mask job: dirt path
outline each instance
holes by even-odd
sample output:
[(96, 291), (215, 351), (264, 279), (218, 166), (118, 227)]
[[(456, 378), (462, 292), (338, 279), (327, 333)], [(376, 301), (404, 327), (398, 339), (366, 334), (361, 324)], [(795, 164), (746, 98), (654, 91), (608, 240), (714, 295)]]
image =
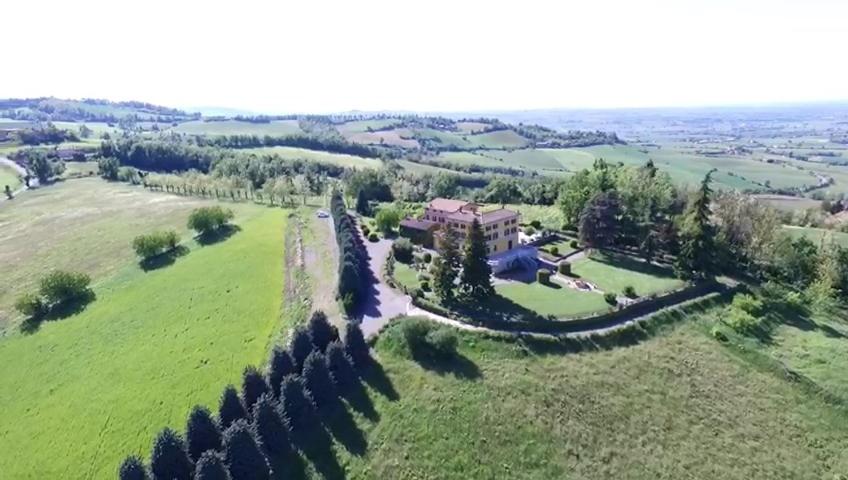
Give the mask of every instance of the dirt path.
[(318, 218), (314, 212), (308, 212), (309, 218), (305, 219), (304, 237), (305, 255), (305, 268), (311, 282), (313, 309), (324, 311), (328, 317), (337, 327), (341, 327), (344, 321), (341, 317), (338, 303), (336, 299), (336, 279), (338, 264), (338, 250), (332, 218)]

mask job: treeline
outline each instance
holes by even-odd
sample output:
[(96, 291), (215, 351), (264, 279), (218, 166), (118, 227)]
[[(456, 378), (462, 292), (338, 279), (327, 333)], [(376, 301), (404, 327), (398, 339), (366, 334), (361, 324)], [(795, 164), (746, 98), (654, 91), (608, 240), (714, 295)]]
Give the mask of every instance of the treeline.
[[(154, 121), (162, 123), (168, 123), (192, 120), (200, 118), (200, 113), (188, 113), (181, 110), (153, 105), (148, 103), (131, 101), (127, 102), (113, 102), (99, 99), (65, 100), (49, 97), (22, 99), (15, 98), (5, 99), (0, 99), (0, 117), (4, 117), (19, 120), (44, 121), (69, 121), (76, 122), (80, 121), (116, 123), (124, 119), (130, 118), (136, 121)], [(138, 111), (131, 113), (110, 113), (108, 109), (90, 108), (94, 106), (99, 107), (107, 106), (116, 109), (129, 109)]]
[(325, 426), (336, 412), (345, 408), (340, 399), (361, 388), (358, 370), (365, 370), (372, 362), (368, 346), (356, 324), (347, 325), (343, 342), (322, 311), (314, 312), (306, 328), (296, 328), (293, 332), (287, 349), (274, 348), (265, 374), (250, 365), (243, 372), (241, 393), (232, 384), (224, 388), (216, 416), (204, 406), (194, 406), (188, 417), (184, 437), (169, 427), (164, 429), (155, 438), (148, 466), (136, 455), (128, 456), (118, 469), (119, 480), (175, 479), (180, 480), (201, 479), (268, 480), (302, 461), (297, 454), (326, 433)]
[(424, 157), (410, 160), (412, 162), (455, 171), (470, 174), (492, 174), (505, 175), (517, 177), (523, 177), (528, 176), (533, 177), (538, 175), (536, 172), (507, 166), (496, 166), (455, 162), (447, 160), (440, 160), (430, 157)]
[(335, 191), (331, 200), (331, 213), (333, 217), (340, 257), (337, 294), (346, 313), (351, 314), (359, 307), (367, 294), (367, 290), (371, 285), (367, 254), (355, 222), (348, 213), (341, 193)]
[(302, 135), (272, 136), (244, 135), (231, 135), (227, 136), (193, 136), (193, 142), (199, 146), (209, 146), (234, 149), (283, 146), (325, 151), (371, 158), (377, 158), (381, 156), (382, 152), (376, 148), (366, 145), (349, 142), (340, 138), (326, 138), (314, 136)]
[(566, 132), (561, 132), (545, 127), (537, 125), (520, 125), (511, 127), (515, 132), (531, 141), (533, 145), (537, 147), (560, 148), (586, 147), (588, 146), (608, 144), (612, 145), (624, 143), (614, 132), (592, 131), (583, 131), (573, 130)]
[(70, 130), (57, 128), (52, 122), (48, 122), (46, 125), (34, 127), (35, 128), (17, 130), (16, 134), (21, 142), (25, 145), (58, 144), (64, 142), (79, 141), (78, 136)]

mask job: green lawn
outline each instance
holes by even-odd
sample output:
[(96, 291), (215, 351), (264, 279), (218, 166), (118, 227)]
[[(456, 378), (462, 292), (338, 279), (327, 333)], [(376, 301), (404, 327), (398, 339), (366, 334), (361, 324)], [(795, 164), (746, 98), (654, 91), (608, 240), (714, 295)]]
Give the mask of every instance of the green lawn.
[(356, 413), (355, 418), (367, 444), (365, 456), (354, 456), (336, 443), (335, 453), (349, 478), (530, 479), (585, 479), (616, 478), (639, 479), (676, 478), (750, 480), (837, 478), (848, 469), (848, 417), (845, 412), (798, 388), (779, 374), (755, 368), (706, 335), (706, 318), (687, 318), (682, 325), (636, 346), (569, 354), (531, 340), (519, 342), (493, 340), (468, 332), (459, 333), (459, 357), (441, 361), (424, 356), (408, 357), (394, 325), (375, 345), (386, 376), (367, 377), (380, 389), (368, 388), (375, 412), (370, 421)]
[(83, 162), (65, 162), (65, 166), (66, 168), (62, 175), (63, 178), (75, 178), (93, 176), (98, 176), (98, 163), (94, 161), (85, 161)]
[(571, 246), (572, 239), (566, 239), (553, 242), (540, 246), (539, 249), (550, 253), (553, 248), (557, 248), (558, 253), (554, 256), (564, 256), (573, 252), (577, 250), (577, 248)]
[(271, 337), (278, 331), (282, 287), (284, 210), (254, 207), (261, 211), (239, 223), (242, 230), (224, 241), (206, 246), (190, 245), (190, 252), (172, 265), (145, 273), (132, 262), (111, 278), (96, 283), (97, 299), (78, 315), (47, 323), (30, 335), (19, 334), (0, 340), (0, 406), (4, 420), (0, 442), (0, 470), (5, 478), (25, 479), (62, 478), (114, 478), (118, 463), (131, 452), (148, 457), (154, 436), (164, 425), (183, 429), (188, 411), (196, 403), (215, 408), (224, 384), (239, 383), (242, 370), (248, 364), (261, 365), (267, 356)]
[(207, 122), (207, 121), (198, 120), (181, 123), (176, 127), (174, 127), (174, 131), (182, 133), (193, 134), (216, 135), (232, 135), (283, 136), (303, 133), (299, 125), (297, 120), (289, 120), (273, 121), (266, 123), (256, 123), (233, 120)]
[(579, 317), (608, 310), (609, 305), (605, 303), (603, 296), (597, 293), (583, 292), (556, 284), (549, 286), (535, 282), (528, 284), (517, 282), (512, 283), (496, 285), (495, 289), (498, 294), (524, 308), (545, 316), (552, 315), (559, 318), (574, 317)]
[(22, 183), (17, 171), (5, 165), (0, 165), (0, 194), (2, 194), (2, 190), (4, 190), (7, 184), (13, 191), (17, 189)]
[(581, 278), (589, 281), (605, 292), (612, 292), (620, 295), (626, 286), (634, 286), (637, 295), (641, 296), (668, 291), (683, 286), (683, 282), (673, 276), (673, 272), (624, 256), (609, 254), (602, 254), (595, 252), (589, 257), (578, 260), (572, 263), (572, 272)]
[(399, 262), (395, 262), (393, 277), (398, 282), (409, 289), (413, 289), (420, 286), (420, 282), (417, 277), (419, 272), (410, 266), (410, 265)]

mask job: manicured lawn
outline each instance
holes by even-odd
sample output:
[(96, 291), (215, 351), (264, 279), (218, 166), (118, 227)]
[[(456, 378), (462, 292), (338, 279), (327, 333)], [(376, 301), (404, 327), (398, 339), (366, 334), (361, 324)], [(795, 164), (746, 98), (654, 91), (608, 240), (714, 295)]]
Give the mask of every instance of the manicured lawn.
[(459, 357), (441, 360), (421, 356), (414, 360), (404, 353), (397, 335), (390, 332), (380, 337), (375, 347), (386, 376), (368, 380), (381, 388), (367, 390), (376, 412), (369, 421), (356, 414), (357, 424), (367, 444), (365, 456), (353, 456), (337, 444), (335, 451), (349, 478), (534, 479), (677, 478), (747, 480), (836, 478), (848, 469), (848, 438), (844, 434), (848, 420), (843, 410), (805, 392), (779, 374), (755, 368), (706, 335), (707, 319), (687, 318), (679, 327), (632, 347), (568, 354), (528, 339), (520, 343), (488, 339), (472, 333), (459, 333)]
[(169, 266), (147, 272), (130, 262), (116, 275), (95, 285), (96, 300), (79, 314), (44, 324), (31, 335), (16, 334), (0, 341), (0, 408), (4, 418), (0, 443), (0, 469), (3, 478), (26, 479), (63, 478), (115, 478), (117, 466), (126, 455), (134, 453), (148, 457), (155, 433), (167, 425), (183, 430), (188, 411), (194, 403), (216, 408), (221, 389), (228, 383), (239, 383), (243, 368), (248, 364), (261, 365), (267, 357), (270, 339), (279, 328), (283, 270), (283, 231), (286, 220), (285, 210), (258, 208), (258, 214), (239, 222), (242, 230), (225, 240), (204, 247), (190, 242), (190, 252)]
[(582, 278), (589, 281), (605, 292), (612, 292), (620, 295), (626, 286), (633, 286), (639, 296), (669, 291), (682, 286), (683, 282), (675, 277), (671, 271), (645, 263), (635, 259), (618, 255), (595, 253), (590, 257), (578, 260), (572, 263), (572, 272)]
[(416, 288), (420, 286), (420, 281), (416, 278), (419, 272), (409, 265), (399, 262), (395, 262), (394, 271), (394, 278), (402, 285), (410, 289)]
[(517, 282), (497, 285), (496, 292), (502, 296), (524, 308), (545, 316), (552, 315), (559, 318), (583, 316), (587, 314), (606, 311), (609, 307), (605, 302), (603, 296), (597, 293), (583, 292), (568, 288), (555, 283), (551, 286), (543, 285), (536, 282), (528, 284)]
[(571, 246), (571, 239), (566, 239), (546, 244), (539, 247), (540, 250), (544, 250), (550, 253), (553, 248), (557, 248), (558, 253), (553, 256), (563, 256), (573, 252), (577, 250), (577, 248)]

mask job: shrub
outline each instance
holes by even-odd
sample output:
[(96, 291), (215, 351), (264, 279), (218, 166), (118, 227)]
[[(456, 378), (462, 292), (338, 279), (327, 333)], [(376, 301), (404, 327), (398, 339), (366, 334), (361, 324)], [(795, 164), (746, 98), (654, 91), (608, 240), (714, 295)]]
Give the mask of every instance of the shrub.
[(458, 338), (453, 329), (446, 327), (440, 327), (427, 333), (425, 338), (427, 343), (437, 355), (450, 356), (455, 354), (458, 343)]
[(148, 480), (149, 477), (141, 460), (138, 456), (133, 455), (126, 458), (122, 463), (119, 469), (119, 480)]
[(57, 270), (52, 272), (40, 281), (40, 293), (45, 300), (47, 304), (58, 304), (83, 297), (89, 293), (90, 278), (87, 274)]
[(325, 356), (319, 352), (313, 352), (307, 357), (303, 371), (303, 376), (306, 387), (310, 393), (313, 400), (318, 408), (323, 409), (331, 407), (337, 403), (338, 395), (327, 365)]
[(379, 210), (375, 217), (376, 224), (379, 230), (386, 234), (391, 233), (393, 229), (397, 228), (399, 225), (401, 216), (399, 211), (392, 207), (384, 207)]
[(420, 289), (424, 292), (429, 292), (430, 290), (430, 286), (429, 281), (425, 280), (424, 280), (420, 282)]
[(369, 347), (365, 340), (360, 327), (356, 324), (350, 323), (345, 330), (345, 336), (344, 343), (346, 351), (356, 367), (361, 368), (367, 365), (371, 360)]
[(552, 246), (549, 251), (551, 255), (556, 256), (560, 255), (559, 254), (559, 250), (557, 246)]
[(46, 313), (47, 308), (40, 296), (31, 293), (27, 293), (18, 298), (15, 303), (15, 308), (22, 314), (28, 317), (39, 317)]
[(302, 378), (296, 375), (286, 376), (282, 382), (280, 400), (278, 408), (280, 416), (285, 419), (290, 429), (294, 433), (305, 433), (317, 424), (317, 419), (314, 405), (311, 398), (307, 392)]
[(368, 225), (364, 224), (361, 225), (361, 231), (362, 229), (363, 236), (370, 238), (369, 234), (372, 233)]
[(226, 460), (232, 480), (268, 480), (270, 476), (270, 468), (266, 459), (262, 453), (255, 437), (255, 432), (245, 420), (241, 419), (233, 423), (223, 434), (223, 447)]
[(761, 320), (746, 311), (732, 307), (727, 310), (727, 314), (724, 320), (725, 323), (736, 332), (744, 334), (749, 334), (754, 332), (760, 327)]
[(559, 273), (565, 275), (571, 275), (571, 265), (569, 262), (563, 261), (559, 263), (557, 268)]
[(367, 237), (370, 242), (378, 242), (379, 240), (379, 238), (376, 232), (371, 232)]
[(425, 292), (419, 287), (420, 288), (415, 288), (410, 291), (409, 293), (412, 298), (422, 298), (425, 296)]
[(604, 298), (605, 302), (612, 306), (614, 306), (618, 304), (617, 298), (615, 294), (611, 292), (608, 292), (604, 293)]
[(579, 244), (577, 240), (573, 239), (572, 239), (569, 244), (571, 248), (575, 248), (573, 249), (579, 248)]
[(206, 407), (198, 406), (194, 406), (188, 418), (186, 429), (186, 436), (187, 450), (190, 458), (194, 461), (198, 461), (202, 453), (208, 450), (219, 450), (221, 447), (221, 433), (210, 412)]
[(234, 215), (231, 209), (224, 209), (219, 206), (214, 206), (210, 207), (204, 207), (198, 208), (191, 212), (188, 221), (188, 228), (194, 230), (200, 235), (208, 234), (228, 224), (229, 221), (233, 219)]
[(294, 330), (289, 346), (290, 354), (294, 363), (296, 373), (300, 373), (302, 371), (304, 363), (308, 355), (312, 352), (313, 348), (312, 340), (306, 330), (300, 327), (299, 327)]
[(218, 451), (205, 451), (200, 457), (196, 464), (194, 480), (232, 480), (225, 464), (223, 456)]
[(417, 279), (420, 281), (429, 280), (432, 278), (428, 274), (424, 272), (421, 272), (417, 274)]
[(338, 338), (338, 332), (336, 328), (330, 324), (325, 313), (321, 311), (315, 311), (310, 318), (308, 326), (310, 338), (312, 343), (319, 351), (324, 352), (330, 343)]
[(284, 377), (288, 375), (296, 373), (294, 363), (287, 351), (279, 347), (275, 347), (272, 352), (269, 366), (268, 379), (270, 389), (274, 396), (279, 396), (280, 386)]
[(259, 439), (266, 452), (272, 456), (277, 456), (290, 451), (290, 441), (288, 437), (288, 428), (284, 420), (279, 414), (277, 409), (277, 405), (272, 396), (265, 393), (257, 402), (254, 408), (253, 417), (253, 422), (256, 428), (256, 432)]
[(424, 346), (426, 342), (426, 338), (432, 329), (433, 325), (431, 321), (419, 318), (409, 318), (402, 321), (400, 328), (403, 336), (408, 346), (412, 349), (419, 347)]
[(221, 428), (226, 429), (237, 420), (247, 418), (247, 413), (237, 391), (233, 385), (228, 385), (224, 390), (220, 401), (218, 418)]
[(424, 263), (429, 264), (432, 260), (432, 254), (429, 252), (425, 252), (422, 257)]
[(623, 295), (629, 298), (636, 298), (637, 296), (635, 289), (632, 285), (628, 285), (624, 287), (623, 291)]
[(530, 226), (535, 229), (538, 230), (539, 230), (542, 228), (541, 221), (539, 220), (534, 220), (530, 222)]
[(133, 247), (137, 255), (143, 259), (147, 259), (153, 257), (167, 251), (173, 250), (179, 242), (179, 237), (175, 231), (164, 231), (162, 232), (155, 232), (151, 234), (137, 236), (133, 241)]
[(536, 229), (532, 226), (528, 226), (524, 228), (524, 231), (525, 235), (531, 236), (535, 234), (536, 233)]
[(160, 432), (155, 441), (151, 457), (151, 471), (154, 479), (183, 480), (190, 480), (192, 476), (193, 467), (185, 448), (183, 441), (178, 434), (169, 428), (165, 428)]
[(118, 180), (118, 174), (120, 166), (119, 162), (116, 158), (112, 157), (105, 157), (98, 160), (98, 172), (101, 177), (107, 180)]
[(262, 374), (254, 366), (247, 366), (243, 372), (242, 394), (245, 410), (249, 414), (255, 404), (262, 395), (268, 393), (269, 389)]
[(539, 268), (536, 273), (537, 281), (541, 284), (546, 285), (550, 284), (551, 271), (543, 268)]
[(350, 359), (345, 351), (344, 346), (340, 341), (334, 341), (327, 347), (327, 357), (328, 367), (334, 382), (339, 391), (343, 392), (347, 391), (356, 384), (356, 374)]
[(392, 247), (392, 251), (396, 260), (399, 262), (407, 264), (411, 263), (413, 259), (413, 246), (410, 240), (406, 238), (400, 238), (393, 243)]
[(763, 310), (763, 302), (750, 294), (736, 294), (733, 299), (731, 307), (738, 310), (743, 311), (751, 315), (756, 317), (761, 315)]

